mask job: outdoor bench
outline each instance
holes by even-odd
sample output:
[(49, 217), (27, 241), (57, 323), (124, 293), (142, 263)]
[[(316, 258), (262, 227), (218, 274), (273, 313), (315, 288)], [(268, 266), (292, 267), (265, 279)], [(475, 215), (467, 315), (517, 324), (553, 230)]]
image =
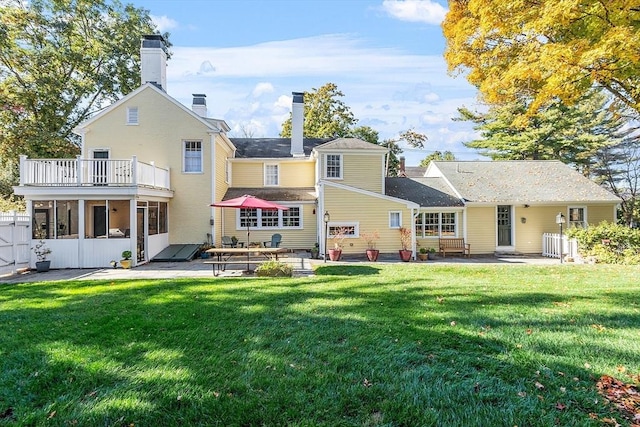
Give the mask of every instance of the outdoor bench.
[(446, 257), (446, 253), (460, 253), (464, 256), (470, 257), (470, 244), (464, 242), (464, 238), (439, 238), (439, 247), (440, 253), (443, 258)]

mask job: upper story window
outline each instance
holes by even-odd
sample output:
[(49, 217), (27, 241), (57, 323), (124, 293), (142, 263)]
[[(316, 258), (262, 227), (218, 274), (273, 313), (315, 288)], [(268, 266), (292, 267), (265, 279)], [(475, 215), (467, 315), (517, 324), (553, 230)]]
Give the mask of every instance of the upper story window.
[(138, 107), (127, 107), (127, 125), (138, 125)]
[(184, 141), (183, 150), (183, 172), (188, 173), (203, 173), (203, 164), (202, 141)]
[(279, 168), (277, 164), (264, 164), (264, 186), (279, 186)]
[(586, 207), (569, 207), (569, 213), (568, 226), (578, 227), (582, 228), (587, 226), (586, 217)]
[(343, 175), (342, 159), (342, 155), (338, 154), (327, 154), (325, 158), (326, 162), (325, 171), (325, 177), (328, 178), (338, 179), (342, 179)]

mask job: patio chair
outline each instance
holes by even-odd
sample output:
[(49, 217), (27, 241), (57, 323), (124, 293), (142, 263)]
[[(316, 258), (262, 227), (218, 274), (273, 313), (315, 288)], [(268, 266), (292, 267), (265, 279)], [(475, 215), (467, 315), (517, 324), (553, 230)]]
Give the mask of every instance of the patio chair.
[(227, 236), (222, 236), (221, 240), (222, 242), (222, 247), (225, 248), (229, 248), (244, 247), (244, 242), (242, 242), (234, 241), (231, 237)]
[(280, 245), (282, 237), (281, 235), (276, 233), (272, 235), (271, 240), (272, 241), (267, 241), (263, 242), (264, 247), (267, 247), (278, 248)]

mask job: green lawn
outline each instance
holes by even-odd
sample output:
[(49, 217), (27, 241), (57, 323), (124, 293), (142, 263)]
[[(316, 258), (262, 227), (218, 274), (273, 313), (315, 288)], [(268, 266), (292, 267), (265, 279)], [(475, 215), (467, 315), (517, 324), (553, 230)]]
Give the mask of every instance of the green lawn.
[(595, 265), (535, 266), (444, 266), (413, 264), (361, 264), (319, 267), (316, 277), (289, 279), (229, 279), (101, 282), (91, 281), (0, 284), (0, 425), (121, 426), (277, 426), (598, 426), (609, 417), (624, 425), (630, 424), (597, 393), (595, 383), (605, 373), (630, 384), (640, 371), (640, 268)]

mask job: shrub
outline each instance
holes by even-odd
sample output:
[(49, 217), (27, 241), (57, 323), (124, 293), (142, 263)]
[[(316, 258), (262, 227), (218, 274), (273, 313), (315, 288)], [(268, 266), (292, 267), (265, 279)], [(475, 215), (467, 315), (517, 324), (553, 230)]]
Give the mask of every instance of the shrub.
[(577, 240), (580, 253), (584, 257), (594, 257), (597, 262), (609, 264), (640, 264), (640, 230), (636, 229), (632, 229), (623, 225), (610, 223), (605, 221), (595, 226), (591, 226), (587, 228), (569, 228), (566, 235)]
[(257, 267), (256, 271), (256, 275), (260, 277), (291, 277), (293, 273), (293, 268), (289, 264), (275, 260), (271, 260), (264, 263)]

